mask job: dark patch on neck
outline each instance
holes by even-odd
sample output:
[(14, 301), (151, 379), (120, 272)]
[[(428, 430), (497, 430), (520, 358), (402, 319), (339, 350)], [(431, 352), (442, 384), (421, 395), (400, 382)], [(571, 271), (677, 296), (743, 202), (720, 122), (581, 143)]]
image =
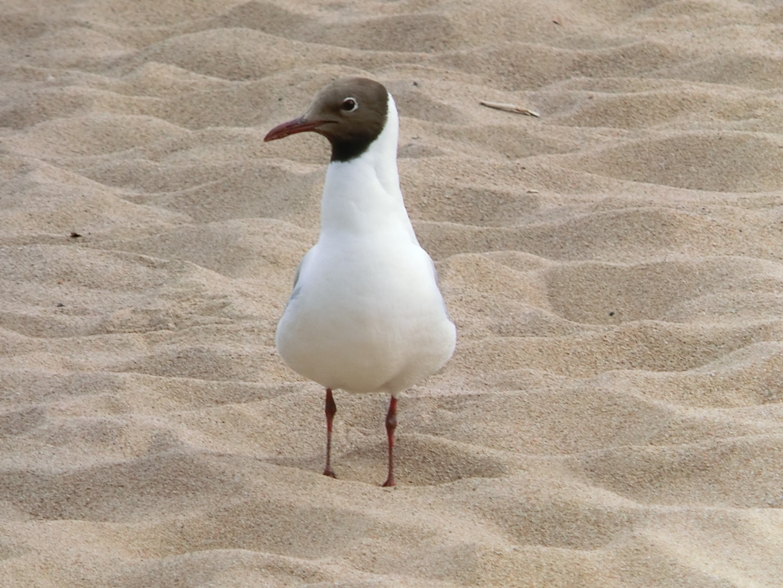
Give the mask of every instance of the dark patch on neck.
[[(346, 162), (361, 156), (377, 138), (381, 132), (374, 133), (368, 132), (366, 133), (358, 133), (347, 138), (329, 137), (332, 149), (331, 162)], [(387, 121), (384, 117), (383, 124)], [(381, 131), (383, 130), (383, 126), (381, 126)]]

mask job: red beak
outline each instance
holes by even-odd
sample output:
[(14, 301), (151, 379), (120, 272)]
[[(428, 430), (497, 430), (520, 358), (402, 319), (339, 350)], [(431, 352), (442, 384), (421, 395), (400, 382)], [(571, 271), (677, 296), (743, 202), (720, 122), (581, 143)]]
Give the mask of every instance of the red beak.
[(313, 131), (318, 127), (322, 125), (326, 121), (309, 121), (304, 119), (304, 116), (299, 118), (283, 123), (270, 130), (263, 140), (266, 142), (284, 138), (291, 135), (302, 132)]

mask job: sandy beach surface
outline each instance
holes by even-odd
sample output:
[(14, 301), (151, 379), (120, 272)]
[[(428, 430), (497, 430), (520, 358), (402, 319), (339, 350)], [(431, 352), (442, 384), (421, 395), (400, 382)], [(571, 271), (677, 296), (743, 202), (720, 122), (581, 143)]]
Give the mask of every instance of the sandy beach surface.
[[(783, 577), (783, 5), (774, 0), (396, 0), (84, 0), (5, 0), (0, 7), (0, 587), (92, 588), (346, 586), (455, 587), (459, 586), (781, 588)], [(421, 243), (432, 255), (459, 339), (456, 354), (442, 372), (400, 396), (396, 488), (384, 490), (386, 395), (336, 393), (335, 480), (324, 477), (323, 390), (287, 369), (275, 351), (274, 336), (299, 260), (318, 236), (320, 193), (330, 149), (316, 134), (263, 143), (267, 130), (301, 113), (316, 91), (338, 76), (371, 76), (390, 88), (401, 112), (400, 174), (409, 212)], [(481, 100), (535, 110), (537, 117), (486, 108)]]

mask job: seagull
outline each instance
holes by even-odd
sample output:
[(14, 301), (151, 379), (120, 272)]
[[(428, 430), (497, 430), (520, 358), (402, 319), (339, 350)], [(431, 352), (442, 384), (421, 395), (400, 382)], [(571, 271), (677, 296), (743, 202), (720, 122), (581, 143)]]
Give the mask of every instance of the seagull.
[(441, 369), (455, 352), (456, 328), (449, 318), (432, 260), (419, 244), (404, 205), (397, 168), (399, 118), (394, 99), (383, 85), (370, 79), (356, 77), (337, 80), (320, 90), (304, 115), (271, 129), (264, 140), (273, 141), (301, 132), (315, 132), (327, 138), (331, 145), (331, 160), (327, 169), (321, 203), (321, 227), (318, 241), (304, 256), (295, 275), (293, 290), (276, 331), (276, 344), (279, 355), (292, 370), (326, 388), (325, 409), (327, 432), (325, 476), (336, 477), (331, 465), (332, 426), (336, 408), (333, 390), (356, 393), (385, 392), (391, 395), (385, 422), (388, 444), (388, 475), (383, 487), (394, 486), (393, 453), (398, 394)]

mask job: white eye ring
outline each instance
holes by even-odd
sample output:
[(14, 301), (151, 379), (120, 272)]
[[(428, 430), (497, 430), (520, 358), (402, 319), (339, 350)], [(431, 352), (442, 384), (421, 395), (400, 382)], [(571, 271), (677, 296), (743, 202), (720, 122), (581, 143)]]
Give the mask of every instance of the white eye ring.
[(345, 112), (353, 112), (358, 109), (358, 102), (355, 98), (351, 97), (346, 97), (343, 101), (341, 105), (341, 109)]

